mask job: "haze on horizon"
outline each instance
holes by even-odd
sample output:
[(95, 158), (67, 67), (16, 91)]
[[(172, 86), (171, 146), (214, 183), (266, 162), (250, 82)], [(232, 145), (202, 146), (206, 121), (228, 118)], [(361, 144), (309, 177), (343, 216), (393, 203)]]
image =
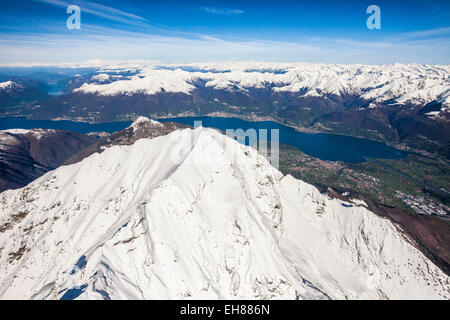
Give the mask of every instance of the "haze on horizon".
[[(0, 14), (0, 64), (52, 64), (93, 61), (156, 60), (163, 62), (255, 61), (357, 64), (380, 64), (409, 63), (450, 65), (450, 2), (438, 0), (422, 1), (350, 1), (342, 2), (320, 0), (312, 2), (272, 1), (153, 1), (149, 3), (143, 1), (105, 0), (24, 0), (5, 3)], [(81, 28), (70, 30), (66, 27), (68, 5), (78, 5), (81, 10)], [(366, 23), (370, 15), (366, 11), (369, 6), (376, 4), (381, 10), (381, 29), (368, 29)]]

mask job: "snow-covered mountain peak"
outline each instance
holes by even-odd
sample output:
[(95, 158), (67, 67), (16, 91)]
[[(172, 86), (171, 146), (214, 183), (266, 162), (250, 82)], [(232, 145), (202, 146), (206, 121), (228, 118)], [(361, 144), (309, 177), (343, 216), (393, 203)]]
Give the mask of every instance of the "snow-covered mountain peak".
[(344, 207), (340, 200), (327, 198), (312, 186), (289, 176), (285, 177), (254, 149), (244, 146), (212, 129), (198, 128), (178, 130), (152, 139), (139, 139), (132, 145), (115, 145), (74, 164), (58, 168), (22, 189), (0, 193), (0, 297), (46, 299), (75, 298), (85, 299), (230, 298), (344, 299), (349, 298), (450, 298), (449, 278), (430, 261), (390, 222), (377, 216), (363, 207)]
[(26, 134), (30, 132), (32, 130), (26, 129), (7, 129), (5, 130), (0, 130), (0, 133), (4, 133), (17, 134)]
[(389, 103), (423, 105), (438, 100), (448, 107), (450, 92), (450, 71), (449, 66), (433, 66), (412, 64), (404, 65), (400, 64), (379, 66), (367, 65), (348, 65), (300, 63), (287, 63), (283, 64), (246, 62), (229, 63), (149, 65), (141, 68), (137, 74), (127, 79), (117, 80), (107, 84), (95, 83), (85, 83), (73, 92), (103, 95), (142, 94), (152, 95), (162, 93), (182, 93), (190, 95), (198, 88), (209, 88), (219, 90), (239, 90), (245, 92), (250, 89), (266, 89), (273, 93), (298, 93), (304, 96), (351, 95), (376, 104)]
[(162, 127), (163, 125), (163, 124), (157, 121), (143, 116), (139, 116), (138, 118), (133, 121), (133, 122), (129, 127), (129, 128), (133, 128), (133, 130), (137, 130), (138, 129), (142, 126), (150, 125), (151, 126)]

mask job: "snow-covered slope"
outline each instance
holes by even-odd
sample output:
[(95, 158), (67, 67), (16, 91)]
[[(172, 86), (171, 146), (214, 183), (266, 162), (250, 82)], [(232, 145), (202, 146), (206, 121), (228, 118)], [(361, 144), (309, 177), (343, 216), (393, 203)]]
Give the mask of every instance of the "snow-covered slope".
[(226, 298), (268, 299), (272, 298), (303, 299), (319, 299), (450, 298), (449, 278), (410, 243), (392, 223), (375, 215), (363, 207), (344, 207), (341, 201), (329, 199), (312, 186), (289, 176), (285, 177), (254, 150), (226, 137), (211, 129), (179, 129), (166, 136), (139, 140), (130, 146), (115, 146), (72, 165), (58, 168), (22, 189), (0, 193), (0, 298), (52, 299), (69, 298), (89, 299)]
[(9, 189), (16, 189), (25, 186), (32, 181), (47, 172), (59, 166), (76, 152), (82, 150), (96, 141), (95, 137), (91, 137), (78, 133), (60, 130), (42, 129), (35, 128), (30, 130), (20, 129), (10, 129), (0, 131), (0, 192)]
[[(379, 103), (408, 103), (422, 105), (432, 102), (443, 103), (443, 108), (449, 109), (450, 103), (450, 66), (408, 65), (399, 64), (378, 66), (362, 65), (335, 65), (300, 63), (283, 64), (267, 63), (254, 63), (246, 62), (240, 63), (169, 65), (150, 65), (142, 68), (139, 73), (126, 80), (119, 80), (108, 84), (86, 83), (74, 92), (93, 93), (104, 95), (110, 95), (144, 93), (150, 95), (164, 91), (169, 93), (178, 92), (189, 94), (198, 87), (199, 83), (207, 87), (222, 90), (238, 89), (244, 91), (250, 88), (269, 88), (274, 92), (297, 92), (304, 96), (341, 95), (353, 95), (372, 102), (374, 106)], [(98, 75), (104, 77), (104, 73)]]

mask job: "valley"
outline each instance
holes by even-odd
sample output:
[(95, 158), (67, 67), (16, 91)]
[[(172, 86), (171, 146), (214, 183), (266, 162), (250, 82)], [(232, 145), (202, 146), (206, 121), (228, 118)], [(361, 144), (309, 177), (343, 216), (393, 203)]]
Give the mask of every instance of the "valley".
[(306, 155), (297, 148), (287, 145), (280, 145), (280, 170), (285, 174), (289, 174), (313, 185), (326, 194), (358, 205), (362, 204), (374, 212), (396, 223), (422, 246), (424, 251), (434, 261), (448, 274), (450, 273), (450, 210), (449, 206), (450, 200), (449, 190), (450, 184), (448, 179), (450, 166), (446, 159), (434, 159), (415, 154), (408, 153), (406, 159), (371, 159), (362, 163), (352, 163), (325, 161)]

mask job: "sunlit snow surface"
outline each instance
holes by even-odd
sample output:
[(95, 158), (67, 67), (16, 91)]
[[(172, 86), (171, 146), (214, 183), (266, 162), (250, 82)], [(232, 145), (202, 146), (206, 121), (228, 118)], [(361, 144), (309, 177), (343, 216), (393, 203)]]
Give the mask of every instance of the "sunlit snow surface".
[(0, 299), (189, 299), (193, 298), (218, 299), (319, 299), (450, 298), (449, 278), (421, 253), (388, 221), (377, 216), (361, 206), (343, 207), (341, 201), (329, 199), (312, 186), (289, 176), (285, 177), (254, 150), (226, 137), (211, 129), (178, 130), (166, 136), (138, 140), (133, 146), (115, 146), (73, 165), (60, 167), (22, 189), (0, 193)]
[(442, 111), (447, 110), (450, 106), (450, 66), (437, 66), (410, 64), (405, 65), (401, 64), (376, 66), (366, 65), (350, 65), (295, 63), (232, 62), (226, 63), (168, 64), (164, 65), (158, 64), (145, 65), (138, 68), (137, 74), (124, 80), (118, 80), (105, 84), (101, 82), (107, 78), (106, 72), (115, 72), (122, 70), (128, 71), (130, 67), (117, 65), (103, 68), (97, 76), (98, 82), (84, 84), (73, 92), (92, 93), (102, 95), (112, 95), (142, 93), (151, 95), (161, 92), (191, 94), (201, 79), (205, 87), (221, 90), (237, 90), (245, 91), (249, 89), (268, 88), (274, 92), (295, 92), (305, 96), (342, 95), (351, 95), (370, 101), (372, 106), (378, 103), (401, 104), (408, 103), (422, 105), (432, 102), (442, 103)]

